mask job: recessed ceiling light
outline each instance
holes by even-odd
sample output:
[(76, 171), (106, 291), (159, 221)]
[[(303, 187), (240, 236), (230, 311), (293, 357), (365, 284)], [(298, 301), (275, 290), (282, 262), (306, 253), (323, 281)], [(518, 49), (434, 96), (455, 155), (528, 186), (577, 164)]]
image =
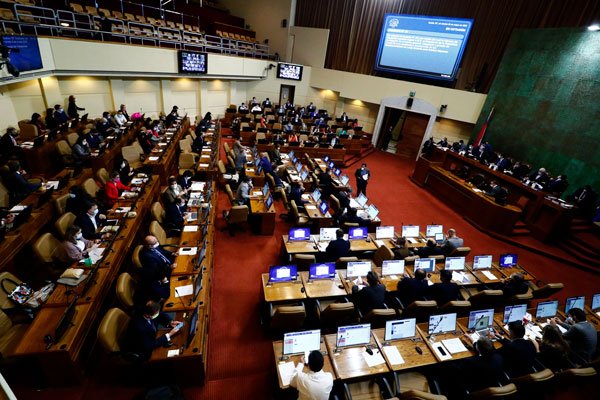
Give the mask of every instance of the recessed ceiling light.
[(69, 24), (65, 22), (61, 22), (60, 25), (64, 27), (68, 27), (70, 26)]
[(594, 25), (590, 25), (588, 28), (589, 31), (599, 31), (600, 29), (600, 25), (596, 24), (592, 24)]

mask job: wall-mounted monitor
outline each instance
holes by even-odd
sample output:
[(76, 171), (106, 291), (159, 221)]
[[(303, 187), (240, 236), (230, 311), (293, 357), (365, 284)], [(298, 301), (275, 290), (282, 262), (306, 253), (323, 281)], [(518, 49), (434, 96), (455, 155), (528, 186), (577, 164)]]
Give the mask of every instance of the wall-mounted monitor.
[(179, 50), (178, 55), (178, 64), (180, 73), (189, 74), (206, 74), (208, 66), (208, 57), (207, 53), (202, 52), (198, 52), (183, 50)]
[(278, 63), (277, 72), (277, 78), (284, 79), (300, 81), (302, 80), (303, 67), (302, 65), (285, 63)]
[(473, 23), (473, 19), (467, 19), (395, 14), (385, 14), (377, 55), (375, 62), (375, 70), (450, 81), (455, 79)]
[(7, 50), (8, 54), (9, 63), (20, 72), (42, 69), (43, 65), (39, 48), (37, 37), (33, 36), (9, 35), (0, 35), (0, 42), (4, 47), (2, 57)]

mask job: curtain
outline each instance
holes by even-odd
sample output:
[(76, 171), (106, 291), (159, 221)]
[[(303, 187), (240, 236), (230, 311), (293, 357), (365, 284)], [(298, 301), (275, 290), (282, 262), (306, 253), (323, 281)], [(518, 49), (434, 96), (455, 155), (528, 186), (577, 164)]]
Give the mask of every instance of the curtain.
[(310, 0), (297, 0), (295, 24), (300, 26), (329, 29), (330, 33), (325, 63), (326, 68), (365, 74), (375, 74), (373, 68), (385, 13), (392, 13), (465, 18), (473, 19), (474, 23), (455, 85), (457, 89), (471, 90), (475, 85), (477, 91), (487, 93), (495, 74), (513, 29), (522, 29), (587, 26), (600, 20), (600, 0), (547, 0), (541, 1), (519, 0)]

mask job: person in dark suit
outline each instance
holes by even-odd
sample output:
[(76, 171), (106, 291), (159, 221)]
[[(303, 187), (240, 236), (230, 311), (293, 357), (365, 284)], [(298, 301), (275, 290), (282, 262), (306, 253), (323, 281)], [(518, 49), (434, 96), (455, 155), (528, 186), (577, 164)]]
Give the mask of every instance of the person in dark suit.
[(5, 161), (11, 158), (17, 158), (20, 160), (25, 160), (24, 156), (23, 149), (18, 145), (17, 140), (19, 133), (17, 129), (13, 127), (6, 128), (6, 133), (0, 137), (0, 151), (2, 155), (3, 160)]
[[(469, 336), (465, 334), (464, 339), (468, 342), (472, 344), (473, 348), (477, 351), (478, 355), (460, 360), (457, 364), (457, 374), (450, 374), (448, 381), (451, 390), (456, 386), (461, 387), (470, 391), (475, 391), (494, 386), (498, 386), (498, 382), (503, 378), (503, 359), (499, 352), (494, 348), (493, 342), (489, 339), (481, 336), (474, 344)], [(456, 395), (464, 396), (463, 392)]]
[(520, 163), (518, 160), (513, 166), (511, 171), (513, 176), (517, 179), (521, 180), (525, 178), (530, 172), (531, 168), (530, 166), (524, 163)]
[(487, 194), (494, 197), (495, 202), (502, 205), (506, 205), (507, 201), (508, 191), (504, 188), (499, 185), (496, 181), (491, 181), (488, 189), (485, 194)]
[(590, 216), (593, 212), (598, 199), (598, 195), (593, 189), (591, 185), (586, 185), (579, 188), (567, 197), (567, 201), (569, 201), (576, 205), (584, 216)]
[(587, 317), (584, 310), (574, 307), (569, 310), (567, 314), (567, 319), (563, 322), (556, 318), (554, 318), (550, 321), (553, 326), (559, 325), (567, 330), (563, 335), (563, 337), (569, 345), (573, 352), (586, 361), (590, 361), (597, 349), (597, 345), (598, 335), (596, 329), (591, 323), (587, 321)]
[(360, 227), (361, 226), (367, 226), (370, 224), (370, 220), (358, 216), (357, 214), (357, 210), (353, 208), (347, 208), (347, 209), (346, 213), (341, 216), (339, 220), (341, 225), (345, 222), (352, 223), (358, 223)]
[(404, 237), (398, 237), (396, 240), (392, 239), (392, 243), (395, 245), (393, 249), (392, 250), (395, 255), (394, 259), (401, 260), (413, 255), (412, 251), (406, 245), (406, 238)]
[(510, 159), (505, 157), (501, 154), (498, 154), (498, 160), (497, 160), (495, 165), (495, 169), (500, 172), (503, 172), (507, 170), (510, 170), (512, 166), (511, 160)]
[(49, 107), (46, 111), (45, 122), (46, 128), (51, 131), (55, 131), (59, 129), (59, 125), (58, 121), (54, 118), (54, 109)]
[(530, 340), (524, 339), (525, 331), (525, 327), (521, 321), (513, 321), (508, 324), (510, 339), (507, 339), (495, 333), (493, 334), (497, 340), (501, 342), (502, 346), (499, 351), (503, 359), (506, 371), (510, 377), (518, 377), (533, 372), (532, 368), (536, 357), (536, 347)]
[(78, 111), (83, 111), (86, 109), (84, 108), (78, 107), (76, 104), (76, 100), (75, 96), (71, 95), (70, 94), (68, 101), (68, 105), (67, 114), (70, 119), (78, 119), (79, 117)]
[(505, 297), (508, 298), (518, 294), (525, 294), (529, 289), (528, 285), (524, 278), (523, 274), (519, 273), (514, 273), (502, 283), (500, 289), (502, 290)]
[(140, 261), (142, 265), (141, 276), (143, 281), (149, 282), (156, 281), (164, 281), (169, 279), (172, 271), (177, 266), (174, 262), (176, 254), (163, 248), (156, 237), (152, 235), (148, 235), (144, 240), (144, 246), (139, 255)]
[(556, 178), (551, 180), (545, 190), (550, 193), (556, 196), (560, 196), (566, 190), (569, 185), (569, 183), (566, 175), (562, 174)]
[(184, 225), (184, 220), (186, 207), (183, 199), (179, 198), (174, 202), (165, 204), (165, 210), (164, 225), (165, 229), (170, 230), (182, 230)]
[(98, 231), (102, 226), (102, 222), (107, 217), (99, 213), (98, 205), (95, 203), (86, 203), (85, 208), (85, 213), (79, 214), (76, 218), (74, 223), (81, 228), (83, 236), (86, 240), (93, 240), (110, 237), (109, 233), (102, 234)]
[(550, 178), (545, 168), (539, 168), (539, 170), (535, 172), (534, 172), (529, 176), (529, 180), (538, 184), (543, 188), (545, 188), (548, 184), (550, 180)]
[(431, 256), (434, 255), (442, 255), (443, 253), (442, 248), (438, 247), (434, 239), (428, 239), (425, 247), (422, 247), (417, 250), (417, 255), (422, 258), (426, 258)]
[(336, 232), (336, 240), (330, 241), (326, 249), (327, 258), (334, 261), (341, 257), (344, 257), (348, 255), (350, 251), (350, 242), (344, 239), (344, 234), (343, 230), (339, 229)]
[(357, 197), (362, 192), (366, 197), (366, 192), (368, 181), (370, 178), (370, 172), (368, 168), (366, 163), (362, 163), (361, 167), (355, 171), (355, 175), (357, 187), (357, 191), (356, 193)]
[[(179, 330), (176, 327), (180, 322), (171, 320), (166, 313), (161, 313), (159, 304), (149, 300), (144, 306), (142, 312), (131, 319), (128, 329), (128, 350), (138, 354), (144, 360), (149, 359), (154, 349), (163, 346), (169, 345), (171, 337), (177, 334)], [(171, 328), (169, 332), (157, 337), (159, 324), (168, 328)]]
[(58, 104), (57, 103), (54, 107), (54, 118), (58, 121), (59, 125), (63, 125), (67, 122), (69, 118), (67, 114), (62, 106)]
[[(384, 285), (379, 282), (379, 277), (375, 271), (369, 271), (366, 277), (367, 281), (367, 285), (361, 289), (356, 285), (351, 288), (355, 303), (363, 315), (364, 316), (374, 309), (380, 309), (385, 308), (385, 304), (384, 304), (386, 289)], [(363, 283), (362, 278), (359, 277), (359, 285)]]
[(12, 159), (8, 164), (9, 173), (4, 178), (3, 176), (6, 187), (10, 193), (11, 201), (17, 203), (27, 197), (31, 193), (40, 188), (41, 183), (31, 183), (27, 181), (22, 174), (20, 162)]
[(302, 195), (304, 191), (303, 183), (299, 182), (292, 182), (291, 184), (289, 197), (288, 199), (289, 201), (294, 200), (298, 208), (304, 208), (304, 204), (307, 202), (302, 199)]
[(448, 303), (448, 302), (461, 299), (459, 287), (456, 283), (452, 282), (452, 272), (443, 268), (440, 272), (440, 282), (428, 287), (427, 297), (432, 300), (434, 300), (437, 302), (438, 306), (442, 306)]
[(425, 271), (421, 269), (417, 269), (414, 273), (414, 278), (410, 278), (406, 273), (403, 278), (403, 279), (398, 282), (397, 289), (397, 294), (404, 307), (406, 307), (417, 300), (424, 300), (428, 287), (427, 275)]
[(190, 189), (192, 185), (192, 181), (193, 173), (191, 170), (185, 170), (184, 173), (177, 178), (177, 182), (180, 187), (184, 190), (188, 190)]
[(66, 211), (72, 213), (76, 216), (78, 216), (86, 213), (89, 207), (89, 203), (93, 203), (94, 200), (78, 185), (73, 185), (69, 190), (69, 197), (66, 202)]

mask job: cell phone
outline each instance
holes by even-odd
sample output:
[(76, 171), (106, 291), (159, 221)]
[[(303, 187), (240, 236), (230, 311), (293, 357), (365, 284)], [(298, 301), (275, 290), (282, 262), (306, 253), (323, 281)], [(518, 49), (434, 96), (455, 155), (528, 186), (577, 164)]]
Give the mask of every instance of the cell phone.
[(174, 329), (177, 330), (181, 329), (184, 325), (184, 322), (179, 322), (175, 327)]

